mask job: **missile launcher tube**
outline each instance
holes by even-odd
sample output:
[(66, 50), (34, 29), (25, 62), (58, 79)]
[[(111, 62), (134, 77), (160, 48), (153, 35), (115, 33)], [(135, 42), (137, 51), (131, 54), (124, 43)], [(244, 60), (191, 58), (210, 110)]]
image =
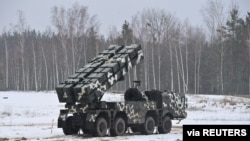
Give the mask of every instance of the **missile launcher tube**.
[(141, 46), (136, 44), (128, 46), (118, 45), (111, 45), (100, 53), (88, 63), (66, 79), (65, 82), (61, 83), (56, 87), (56, 91), (58, 96), (59, 102), (64, 103), (75, 104), (73, 103), (87, 104), (99, 102), (105, 91), (109, 89), (117, 82), (123, 79), (127, 72), (137, 65), (143, 58), (143, 54)]

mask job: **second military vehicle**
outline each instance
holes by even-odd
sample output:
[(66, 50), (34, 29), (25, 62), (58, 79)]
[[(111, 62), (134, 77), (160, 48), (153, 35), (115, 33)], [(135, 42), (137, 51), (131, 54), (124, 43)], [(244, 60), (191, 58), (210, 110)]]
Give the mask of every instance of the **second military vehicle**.
[[(94, 136), (105, 136), (108, 134), (112, 136), (121, 136), (126, 133), (127, 129), (130, 128), (134, 132), (139, 132), (147, 135), (155, 133), (155, 129), (157, 129), (158, 133), (170, 133), (172, 126), (172, 120), (176, 119), (180, 120), (186, 118), (187, 114), (185, 110), (187, 105), (185, 95), (176, 93), (157, 90), (141, 91), (136, 87), (130, 88), (127, 89), (124, 94), (124, 102), (112, 102), (102, 101), (102, 97), (105, 93), (110, 88), (117, 82), (125, 79), (125, 74), (144, 59), (141, 45), (133, 44), (129, 46), (119, 45), (111, 45), (83, 67), (78, 70), (64, 82), (59, 84), (56, 88), (57, 95), (60, 103), (65, 103), (65, 109), (61, 109), (58, 119), (58, 128), (62, 128), (65, 135), (69, 135), (78, 134), (81, 129), (84, 134), (90, 134)], [(139, 85), (139, 81), (135, 81), (135, 84)]]

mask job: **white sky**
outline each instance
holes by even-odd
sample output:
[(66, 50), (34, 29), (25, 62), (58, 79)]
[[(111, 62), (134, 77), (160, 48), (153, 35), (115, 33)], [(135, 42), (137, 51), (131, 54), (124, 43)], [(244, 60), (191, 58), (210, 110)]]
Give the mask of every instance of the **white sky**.
[[(101, 34), (107, 34), (108, 30), (111, 25), (117, 26), (118, 29), (120, 29), (125, 20), (130, 21), (132, 16), (146, 8), (164, 9), (169, 12), (175, 15), (178, 19), (183, 20), (188, 19), (192, 25), (202, 25), (203, 21), (201, 16), (200, 11), (203, 5), (205, 5), (207, 0), (0, 0), (0, 31), (3, 31), (3, 29), (9, 29), (18, 22), (17, 14), (17, 10), (23, 11), (26, 20), (26, 24), (32, 29), (39, 30), (43, 32), (48, 28), (48, 26), (52, 27), (51, 22), (51, 8), (54, 6), (62, 6), (68, 8), (72, 6), (75, 1), (88, 7), (88, 12), (92, 15), (97, 15), (97, 18), (101, 24), (100, 29)], [(242, 15), (246, 15), (246, 11), (250, 11), (250, 0), (235, 0), (238, 4)], [(222, 0), (225, 4), (225, 8), (228, 8), (232, 0)]]

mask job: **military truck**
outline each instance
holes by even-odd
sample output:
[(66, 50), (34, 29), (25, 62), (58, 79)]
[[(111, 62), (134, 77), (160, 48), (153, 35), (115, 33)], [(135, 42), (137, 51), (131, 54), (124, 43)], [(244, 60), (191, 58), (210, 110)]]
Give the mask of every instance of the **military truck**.
[(65, 135), (70, 135), (79, 134), (81, 129), (83, 134), (89, 134), (100, 137), (108, 135), (113, 136), (122, 136), (127, 132), (128, 128), (135, 132), (139, 132), (146, 135), (153, 134), (157, 131), (159, 133), (170, 133), (172, 126), (172, 120), (176, 119), (180, 120), (186, 118), (187, 114), (185, 111), (187, 105), (185, 95), (171, 92), (157, 90), (141, 91), (138, 87), (140, 81), (135, 81), (135, 86), (127, 89), (124, 93), (124, 101), (120, 102), (111, 102), (102, 100), (103, 95), (116, 83), (125, 79), (125, 75), (134, 67), (144, 59), (142, 48), (140, 44), (133, 44), (128, 46), (120, 45), (111, 45), (97, 56), (90, 61), (83, 67), (79, 69), (64, 82), (59, 84), (56, 88), (57, 95), (60, 103), (65, 103), (65, 109), (61, 109), (59, 114), (57, 126), (62, 129)]

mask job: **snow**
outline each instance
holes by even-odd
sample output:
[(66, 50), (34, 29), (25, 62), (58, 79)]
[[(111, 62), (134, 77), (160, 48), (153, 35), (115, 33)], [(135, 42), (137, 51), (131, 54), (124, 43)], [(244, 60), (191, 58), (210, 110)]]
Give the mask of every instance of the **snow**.
[[(173, 141), (182, 140), (182, 125), (191, 124), (250, 124), (250, 99), (232, 96), (214, 95), (192, 95), (190, 94), (186, 95), (188, 99), (187, 118), (183, 120), (178, 124), (178, 121), (173, 121), (173, 128), (169, 134), (152, 134), (154, 135), (127, 134), (123, 136), (115, 137), (92, 137), (80, 135), (78, 136), (65, 136), (63, 133), (61, 128), (57, 128), (57, 119), (59, 114), (59, 110), (64, 108), (64, 104), (59, 102), (55, 91), (43, 92), (34, 92), (6, 91), (0, 93), (0, 140), (51, 140), (49, 141), (58, 140), (83, 140), (85, 139), (90, 141), (99, 140), (124, 140), (135, 141), (139, 140), (150, 141), (156, 141), (160, 140), (169, 141)], [(123, 101), (123, 94), (107, 93), (103, 96), (103, 100), (112, 101)]]

